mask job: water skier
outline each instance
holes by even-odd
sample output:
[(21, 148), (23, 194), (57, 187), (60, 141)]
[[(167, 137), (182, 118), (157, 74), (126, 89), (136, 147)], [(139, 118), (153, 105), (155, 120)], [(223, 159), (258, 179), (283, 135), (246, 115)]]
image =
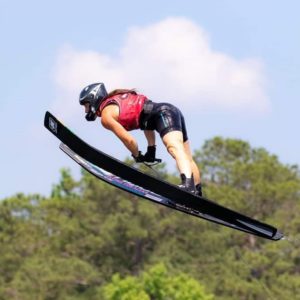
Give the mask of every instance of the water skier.
[[(198, 196), (202, 196), (200, 172), (192, 156), (190, 147), (184, 118), (180, 110), (170, 103), (157, 103), (150, 100), (145, 96), (132, 89), (117, 89), (107, 93), (106, 89), (103, 83), (95, 83), (89, 85), (82, 90), (79, 100), (80, 104), (85, 106), (86, 120), (93, 121), (100, 116), (103, 127), (113, 132), (123, 143), (131, 153), (136, 162), (154, 162), (156, 158), (155, 131), (159, 133), (165, 146), (170, 155), (175, 159), (182, 181), (179, 187)], [(148, 143), (147, 151), (144, 155), (139, 150), (137, 142), (128, 131), (139, 129), (143, 130)]]

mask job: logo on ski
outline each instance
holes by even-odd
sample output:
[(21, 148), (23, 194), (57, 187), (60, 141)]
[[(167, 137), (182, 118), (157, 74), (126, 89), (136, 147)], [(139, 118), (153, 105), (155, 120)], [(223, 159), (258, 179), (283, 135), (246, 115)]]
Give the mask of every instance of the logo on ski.
[(49, 120), (49, 127), (51, 130), (52, 131), (56, 134), (57, 134), (57, 122), (50, 117)]

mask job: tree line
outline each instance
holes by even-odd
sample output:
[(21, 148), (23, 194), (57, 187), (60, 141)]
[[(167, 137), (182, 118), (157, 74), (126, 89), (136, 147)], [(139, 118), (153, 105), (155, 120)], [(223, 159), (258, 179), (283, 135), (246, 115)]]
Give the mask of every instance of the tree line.
[[(44, 299), (81, 300), (85, 299), (130, 300), (139, 299), (143, 300), (238, 299), (300, 299), (300, 223), (298, 215), (300, 208), (300, 182), (298, 166), (281, 164), (278, 157), (261, 148), (253, 148), (249, 143), (241, 140), (216, 137), (205, 142), (201, 148), (194, 152), (194, 157), (202, 172), (205, 196), (223, 205), (280, 228), (289, 237), (284, 241), (274, 242), (226, 228), (152, 203), (117, 189), (101, 181), (84, 171), (77, 182), (68, 169), (62, 169), (59, 182), (53, 186), (51, 196), (16, 194), (0, 202), (0, 299)], [(168, 172), (163, 163), (156, 168), (162, 178), (176, 184), (178, 180), (177, 176)], [(129, 158), (126, 163), (133, 164)], [(151, 171), (140, 167), (145, 172)]]

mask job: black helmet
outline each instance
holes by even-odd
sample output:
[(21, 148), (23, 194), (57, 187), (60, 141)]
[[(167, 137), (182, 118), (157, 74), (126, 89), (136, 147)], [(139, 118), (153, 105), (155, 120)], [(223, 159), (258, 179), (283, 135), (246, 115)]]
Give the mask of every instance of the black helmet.
[(96, 113), (100, 106), (102, 100), (107, 96), (107, 92), (105, 87), (103, 83), (95, 83), (89, 85), (84, 88), (80, 94), (79, 99), (79, 103), (82, 105), (88, 103), (90, 106), (88, 113), (86, 115), (86, 119), (89, 121), (94, 121), (97, 117)]

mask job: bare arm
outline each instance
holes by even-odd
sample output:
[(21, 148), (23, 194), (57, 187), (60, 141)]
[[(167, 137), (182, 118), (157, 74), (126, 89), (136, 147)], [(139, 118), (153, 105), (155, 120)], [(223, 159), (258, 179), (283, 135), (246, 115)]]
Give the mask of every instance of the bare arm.
[(102, 111), (101, 120), (102, 125), (107, 129), (112, 131), (123, 143), (130, 152), (131, 152), (133, 156), (137, 157), (139, 153), (138, 146), (138, 145), (135, 139), (128, 132), (117, 120), (118, 114), (119, 116), (118, 106), (114, 105), (109, 105)]

